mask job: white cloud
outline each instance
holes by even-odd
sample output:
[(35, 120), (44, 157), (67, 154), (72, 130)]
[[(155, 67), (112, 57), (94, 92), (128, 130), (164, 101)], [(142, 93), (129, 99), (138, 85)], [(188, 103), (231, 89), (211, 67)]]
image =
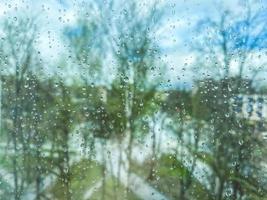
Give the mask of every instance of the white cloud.
[[(174, 77), (177, 73), (181, 73), (181, 68), (185, 63), (189, 63), (193, 61), (195, 57), (194, 53), (190, 52), (188, 47), (192, 37), (193, 36), (192, 29), (198, 20), (209, 16), (214, 18), (218, 17), (219, 9), (228, 8), (238, 12), (242, 11), (242, 8), (239, 4), (239, 0), (226, 0), (222, 1), (216, 0), (190, 0), (182, 1), (173, 0), (169, 1), (160, 1), (165, 3), (166, 7), (166, 11), (163, 16), (165, 20), (163, 24), (157, 31), (155, 35), (165, 56), (163, 56), (163, 60), (175, 69)], [(38, 49), (46, 62), (52, 62), (57, 61), (60, 56), (66, 52), (62, 38), (63, 37), (62, 33), (65, 26), (74, 24), (82, 9), (81, 6), (81, 0), (74, 1), (68, 0), (2, 0), (0, 3), (0, 20), (7, 16), (17, 15), (18, 13), (25, 12), (26, 15), (38, 16), (37, 19), (40, 29), (38, 41)]]

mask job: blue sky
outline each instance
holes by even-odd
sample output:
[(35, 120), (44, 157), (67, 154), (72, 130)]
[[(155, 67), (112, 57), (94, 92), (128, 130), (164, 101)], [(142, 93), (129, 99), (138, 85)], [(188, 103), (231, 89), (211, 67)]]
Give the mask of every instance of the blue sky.
[[(157, 30), (156, 36), (162, 49), (164, 62), (166, 62), (170, 69), (174, 69), (175, 73), (172, 70), (169, 76), (170, 80), (176, 82), (178, 76), (184, 73), (181, 77), (185, 83), (190, 81), (192, 74), (186, 72), (181, 69), (186, 65), (189, 65), (194, 62), (196, 57), (195, 53), (189, 48), (190, 42), (195, 35), (194, 28), (197, 22), (202, 19), (209, 17), (216, 20), (223, 9), (228, 9), (238, 14), (242, 13), (243, 9), (242, 5), (246, 0), (233, 0), (164, 0), (158, 0), (159, 3), (167, 7), (166, 11), (164, 14), (164, 22), (160, 29)], [(40, 29), (40, 37), (38, 38), (37, 47), (46, 63), (52, 63), (65, 53), (65, 45), (62, 39), (63, 35), (62, 32), (65, 27), (74, 25), (82, 8), (81, 4), (82, 0), (0, 0), (0, 17), (3, 18), (7, 16), (17, 16), (23, 14), (30, 16), (32, 15), (37, 17)], [(263, 10), (266, 10), (267, 0), (254, 0), (252, 6), (253, 7), (261, 6)]]

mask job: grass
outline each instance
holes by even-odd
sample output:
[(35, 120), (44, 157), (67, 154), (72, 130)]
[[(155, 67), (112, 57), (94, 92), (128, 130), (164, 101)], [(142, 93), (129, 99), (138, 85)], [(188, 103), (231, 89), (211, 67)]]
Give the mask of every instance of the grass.
[[(126, 200), (124, 199), (133, 200), (139, 200), (136, 196), (135, 194), (130, 191), (127, 196), (126, 192), (126, 188), (120, 184), (117, 188), (115, 192), (114, 186), (114, 182), (110, 176), (107, 180), (106, 185), (106, 192), (105, 199), (108, 200)], [(90, 199), (91, 200), (100, 200), (102, 197), (102, 192), (103, 188), (102, 187), (97, 190)]]
[[(177, 200), (175, 199), (180, 199), (180, 195), (181, 181), (187, 177), (189, 177), (189, 172), (185, 166), (179, 161), (170, 155), (162, 155), (156, 163), (155, 168), (152, 179), (148, 179), (149, 173), (149, 168), (150, 164), (149, 161), (143, 165), (139, 165), (135, 164), (133, 167), (133, 171), (140, 176), (145, 178), (151, 186), (152, 186), (170, 199)], [(190, 185), (186, 187), (187, 189), (186, 193), (187, 199), (198, 200), (198, 199), (205, 200), (212, 199), (208, 193), (208, 192), (196, 179), (192, 178), (192, 181)]]
[[(76, 200), (80, 200), (84, 199), (84, 196), (87, 191), (94, 186), (97, 182), (102, 181), (102, 176), (101, 171), (102, 166), (93, 161), (87, 160), (83, 160), (74, 164), (71, 168), (71, 193), (72, 199)], [(115, 184), (111, 176), (107, 174), (106, 178), (105, 191), (105, 200), (122, 200), (126, 199), (126, 188), (120, 184), (115, 188)], [(50, 192), (55, 200), (65, 200), (66, 196), (63, 191), (64, 191), (64, 183), (58, 179), (55, 184), (51, 187)], [(90, 198), (90, 200), (98, 200), (102, 199), (102, 194), (103, 188), (102, 186), (94, 192)], [(139, 200), (131, 191), (128, 194), (128, 200)]]

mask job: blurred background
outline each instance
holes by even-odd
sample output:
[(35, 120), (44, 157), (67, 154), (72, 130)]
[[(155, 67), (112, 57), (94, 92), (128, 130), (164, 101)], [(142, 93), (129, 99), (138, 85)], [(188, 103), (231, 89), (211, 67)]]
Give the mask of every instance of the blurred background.
[(0, 200), (139, 200), (262, 200), (267, 199), (267, 45), (267, 0), (149, 0), (145, 1), (137, 0), (44, 0), (0, 0), (0, 7), (0, 159)]

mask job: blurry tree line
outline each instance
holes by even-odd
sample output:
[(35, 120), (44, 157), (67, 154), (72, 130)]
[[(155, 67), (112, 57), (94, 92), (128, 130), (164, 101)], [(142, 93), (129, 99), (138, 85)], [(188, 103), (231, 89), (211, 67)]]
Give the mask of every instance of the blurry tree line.
[[(119, 145), (120, 153), (120, 164), (114, 184), (114, 191), (118, 191), (121, 169), (126, 165), (128, 180), (132, 171), (142, 174), (147, 182), (171, 199), (267, 199), (266, 154), (266, 142), (261, 134), (266, 131), (266, 118), (256, 121), (239, 115), (232, 100), (241, 95), (266, 94), (259, 91), (257, 76), (265, 71), (265, 63), (255, 66), (250, 56), (254, 53), (260, 53), (266, 46), (266, 12), (251, 10), (250, 6), (244, 7), (244, 15), (237, 18), (229, 11), (223, 12), (218, 20), (204, 19), (195, 26), (200, 33), (191, 46), (198, 56), (194, 65), (187, 69), (201, 75), (196, 78), (192, 89), (169, 89), (162, 86), (167, 82), (166, 73), (167, 64), (162, 61), (162, 53), (155, 36), (157, 30), (164, 22), (164, 15), (167, 9), (154, 2), (144, 8), (136, 1), (122, 2), (116, 1), (103, 2), (91, 1), (81, 12), (76, 25), (66, 28), (62, 34), (69, 52), (66, 58), (59, 58), (58, 73), (51, 75), (43, 69), (47, 67), (41, 59), (36, 47), (38, 40), (38, 24), (33, 18), (21, 17), (15, 20), (10, 17), (3, 22), (0, 46), (1, 78), (1, 146), (0, 195), (1, 199), (27, 199), (30, 193), (36, 199), (74, 199), (72, 187), (72, 160), (78, 155), (71, 147), (72, 137), (75, 133), (82, 139), (85, 158), (93, 161), (97, 150), (102, 152), (101, 172), (102, 178), (102, 192), (101, 199), (109, 199), (107, 191), (106, 154), (106, 145), (109, 140)], [(133, 147), (151, 133), (151, 156), (143, 166), (137, 166), (133, 156)], [(177, 145), (168, 153), (161, 151), (162, 134), (170, 134), (175, 136)], [(60, 183), (60, 195), (53, 194), (47, 185), (50, 176)], [(202, 182), (196, 178), (198, 165), (207, 166), (208, 172), (202, 175), (206, 181)], [(66, 78), (65, 72), (70, 68), (77, 74)], [(231, 73), (231, 65), (236, 62), (237, 73)], [(124, 145), (126, 147), (127, 165), (123, 162)], [(130, 188), (125, 187), (125, 198), (129, 198)], [(96, 149), (96, 140), (101, 141), (101, 149)], [(5, 174), (10, 174), (8, 181), (1, 177)], [(76, 132), (78, 125), (84, 128)]]

